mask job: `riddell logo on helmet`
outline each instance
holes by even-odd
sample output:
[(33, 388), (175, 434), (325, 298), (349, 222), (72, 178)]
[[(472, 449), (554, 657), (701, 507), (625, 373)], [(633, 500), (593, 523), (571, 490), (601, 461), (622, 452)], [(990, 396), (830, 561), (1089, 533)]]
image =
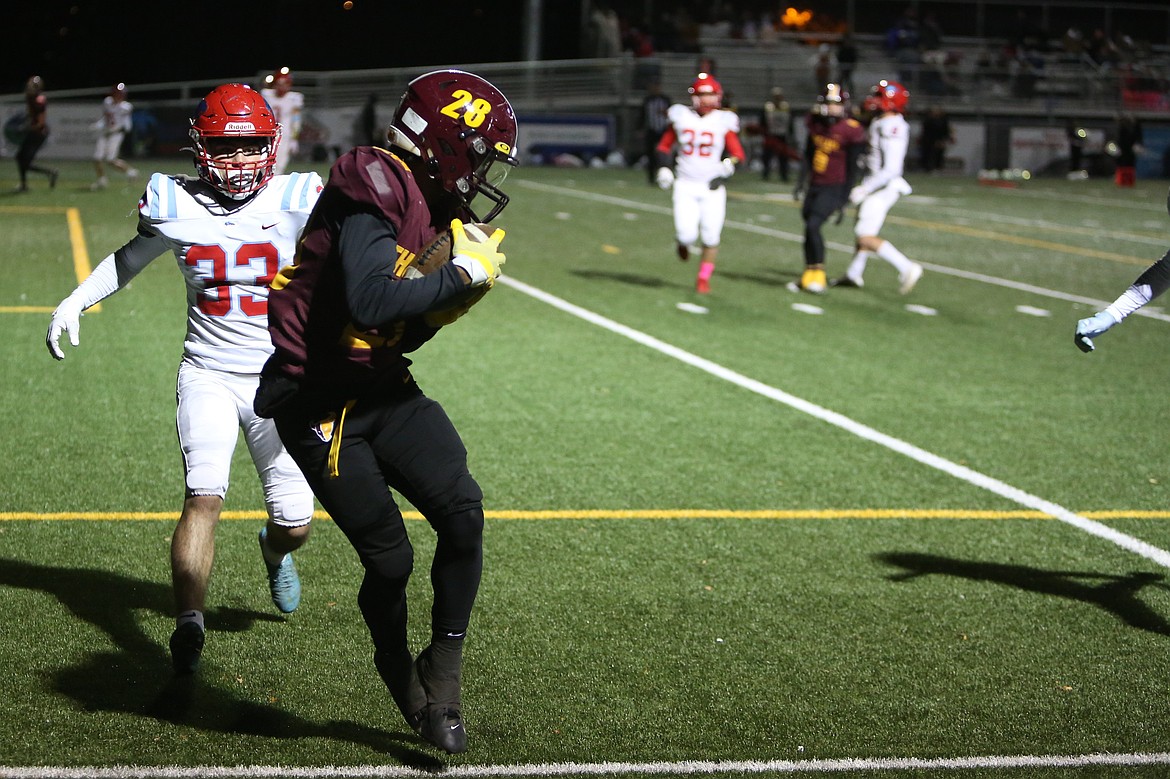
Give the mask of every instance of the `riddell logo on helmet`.
[(225, 132), (231, 133), (236, 132), (240, 133), (251, 132), (256, 132), (254, 124), (250, 122), (242, 122), (234, 121), (226, 123), (225, 128)]

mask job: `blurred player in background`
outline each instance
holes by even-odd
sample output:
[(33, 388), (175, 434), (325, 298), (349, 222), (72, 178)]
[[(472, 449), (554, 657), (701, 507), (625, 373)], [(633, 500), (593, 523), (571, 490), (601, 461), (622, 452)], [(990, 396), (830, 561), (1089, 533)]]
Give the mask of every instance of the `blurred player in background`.
[(138, 174), (137, 170), (121, 159), (120, 154), (125, 135), (132, 128), (133, 106), (127, 99), (127, 89), (125, 83), (117, 83), (103, 100), (101, 117), (97, 121), (94, 127), (98, 135), (95, 147), (94, 161), (97, 178), (90, 188), (94, 190), (105, 189), (108, 185), (105, 169), (106, 162), (123, 173), (129, 179), (134, 179)]
[(909, 147), (910, 127), (903, 116), (910, 94), (900, 83), (883, 80), (872, 88), (870, 94), (863, 103), (863, 112), (872, 117), (868, 129), (868, 147), (865, 157), (866, 174), (849, 193), (849, 202), (859, 207), (854, 231), (856, 238), (854, 257), (845, 274), (833, 282), (834, 286), (861, 288), (864, 284), (863, 278), (869, 254), (873, 253), (890, 263), (898, 271), (901, 294), (909, 294), (923, 273), (922, 267), (910, 260), (889, 242), (880, 237), (879, 233), (889, 211), (901, 196), (909, 194), (913, 190), (903, 176), (905, 158)]
[(28, 79), (25, 89), (26, 121), (23, 130), (24, 134), (15, 157), (18, 167), (19, 180), (18, 191), (23, 192), (28, 191), (27, 180), (27, 172), (37, 172), (48, 176), (50, 188), (55, 187), (59, 174), (56, 169), (48, 168), (34, 164), (35, 157), (49, 136), (49, 126), (47, 122), (47, 99), (44, 93), (44, 84), (42, 78), (34, 75)]
[(59, 361), (65, 356), (58, 342), (64, 332), (77, 347), (81, 312), (123, 288), (152, 261), (169, 250), (174, 254), (187, 287), (187, 331), (177, 382), (177, 428), (185, 474), (185, 498), (170, 550), (177, 619), (170, 645), (175, 673), (188, 675), (197, 669), (205, 638), (204, 610), (214, 552), (214, 533), (229, 485), (230, 464), (241, 428), (260, 478), (269, 518), (259, 537), (273, 602), (282, 613), (297, 609), (301, 586), (290, 552), (306, 541), (314, 506), (311, 490), (282, 445), (272, 421), (255, 415), (252, 407), (261, 368), (273, 349), (267, 328), (269, 283), (280, 267), (292, 262), (296, 241), (323, 186), (317, 173), (272, 175), (281, 130), (261, 96), (246, 85), (228, 84), (216, 88), (199, 104), (190, 129), (198, 177), (153, 174), (140, 201), (137, 235), (109, 256), (54, 310), (47, 336), (48, 351)]
[(803, 163), (793, 199), (803, 199), (802, 215), (805, 225), (803, 246), (805, 265), (800, 280), (789, 285), (790, 289), (822, 294), (828, 285), (824, 268), (825, 246), (822, 230), (824, 224), (835, 212), (842, 216), (856, 175), (858, 158), (865, 148), (866, 134), (861, 124), (851, 116), (849, 95), (838, 83), (828, 83), (806, 119), (807, 136)]
[[(384, 147), (359, 146), (337, 158), (298, 249), (296, 264), (283, 269), (272, 283), (270, 329), (275, 351), (265, 368), (255, 401), (256, 412), (274, 418), (281, 437), (333, 521), (353, 545), (364, 570), (357, 601), (374, 645), (374, 665), (411, 729), (451, 754), (468, 749), (461, 694), (463, 648), (483, 569), (483, 492), (468, 469), (466, 447), (441, 405), (424, 394), (410, 372), (411, 354), (462, 314), (493, 285), (505, 258), (498, 249), (505, 232), (488, 228), (489, 236), (463, 222), (489, 222), (509, 203), (499, 186), (515, 159), (517, 124), (511, 105), (493, 85), (471, 73), (444, 69), (413, 79), (395, 111)], [(430, 644), (414, 658), (408, 642), (407, 585), (415, 563), (412, 545), (394, 492), (406, 498), (426, 518), (437, 537), (430, 573), (433, 591)], [(450, 229), (451, 260), (425, 276), (410, 265), (440, 233)], [(469, 374), (467, 392), (482, 389), (482, 381)], [(489, 210), (481, 219), (473, 209), (486, 199)]]
[(672, 200), (678, 258), (684, 261), (690, 257), (690, 246), (701, 240), (700, 264), (695, 284), (696, 291), (702, 295), (709, 292), (726, 214), (727, 193), (724, 184), (746, 157), (739, 136), (739, 118), (733, 111), (722, 109), (723, 90), (719, 82), (707, 73), (700, 73), (688, 90), (692, 105), (674, 104), (668, 111), (669, 126), (663, 134), (656, 149), (659, 165), (656, 177), (658, 185), (665, 190), (673, 187)]
[(304, 93), (292, 91), (293, 79), (289, 68), (284, 67), (266, 78), (266, 87), (262, 89), (261, 93), (271, 108), (282, 131), (282, 139), (273, 171), (274, 175), (282, 175), (287, 168), (290, 159), (299, 153), (299, 137), (301, 132), (304, 101)]

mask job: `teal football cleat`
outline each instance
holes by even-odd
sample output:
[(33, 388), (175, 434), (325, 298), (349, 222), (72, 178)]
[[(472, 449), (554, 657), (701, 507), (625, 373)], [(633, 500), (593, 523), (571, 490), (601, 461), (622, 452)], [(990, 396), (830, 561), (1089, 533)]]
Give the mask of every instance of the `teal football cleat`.
[[(301, 598), (301, 583), (291, 554), (285, 554), (280, 563), (276, 565), (270, 563), (264, 558), (272, 601), (279, 611), (286, 614), (291, 613), (298, 608)], [(260, 530), (259, 540), (262, 550), (265, 544), (267, 527)]]

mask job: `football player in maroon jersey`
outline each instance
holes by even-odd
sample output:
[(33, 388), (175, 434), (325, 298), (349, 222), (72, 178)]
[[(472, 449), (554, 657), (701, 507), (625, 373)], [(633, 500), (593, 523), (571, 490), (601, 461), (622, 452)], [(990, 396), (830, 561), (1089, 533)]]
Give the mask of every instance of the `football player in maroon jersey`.
[[(411, 728), (450, 754), (468, 748), (460, 696), (463, 645), (482, 570), (483, 492), (468, 470), (465, 446), (440, 404), (424, 395), (411, 376), (409, 355), (466, 310), (467, 292), (490, 288), (505, 258), (498, 250), (503, 231), (489, 229), (480, 242), (462, 222), (489, 222), (509, 201), (497, 186), (510, 166), (515, 166), (516, 118), (506, 97), (486, 80), (466, 72), (443, 69), (411, 81), (387, 132), (387, 148), (360, 146), (339, 157), (303, 235), (295, 264), (283, 270), (272, 283), (269, 325), (275, 349), (256, 397), (256, 412), (274, 418), (285, 446), (300, 466), (321, 503), (354, 546), (365, 570), (357, 601), (374, 642), (374, 664)], [(408, 646), (406, 590), (414, 555), (401, 513), (388, 486), (406, 498), (424, 515), (438, 537), (430, 573), (434, 592), (430, 644), (415, 657)], [(452, 260), (434, 272), (415, 277), (397, 272), (448, 226), (453, 230)], [(489, 208), (481, 218), (477, 208), (486, 199)]]
[(807, 134), (804, 162), (794, 196), (799, 199), (803, 196), (802, 215), (805, 224), (804, 237), (804, 268), (800, 281), (790, 287), (816, 294), (822, 294), (828, 285), (824, 268), (825, 244), (821, 230), (825, 222), (847, 204), (850, 190), (856, 177), (857, 161), (867, 142), (866, 132), (860, 123), (850, 116), (849, 94), (838, 84), (828, 83), (806, 120)]

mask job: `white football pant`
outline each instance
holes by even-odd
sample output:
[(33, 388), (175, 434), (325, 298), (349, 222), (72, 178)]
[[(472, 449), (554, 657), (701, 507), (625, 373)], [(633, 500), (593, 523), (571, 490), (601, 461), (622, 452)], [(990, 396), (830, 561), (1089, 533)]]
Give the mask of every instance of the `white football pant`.
[(711, 247), (719, 245), (726, 214), (726, 205), (727, 199), (726, 188), (722, 186), (714, 190), (710, 189), (707, 183), (694, 181), (680, 178), (675, 181), (672, 194), (673, 211), (676, 239), (679, 244), (687, 246), (695, 245), (701, 239), (702, 246)]
[(267, 512), (275, 523), (288, 527), (304, 525), (311, 520), (314, 506), (312, 493), (295, 463), (284, 449), (272, 420), (258, 417), (252, 409), (258, 382), (258, 375), (236, 374), (196, 367), (185, 360), (180, 365), (177, 384), (177, 429), (185, 470), (187, 496), (227, 496), (231, 463), (238, 438), (238, 431), (242, 430), (262, 485)]

